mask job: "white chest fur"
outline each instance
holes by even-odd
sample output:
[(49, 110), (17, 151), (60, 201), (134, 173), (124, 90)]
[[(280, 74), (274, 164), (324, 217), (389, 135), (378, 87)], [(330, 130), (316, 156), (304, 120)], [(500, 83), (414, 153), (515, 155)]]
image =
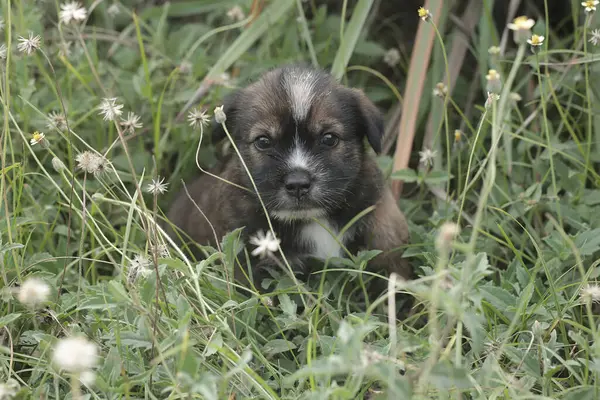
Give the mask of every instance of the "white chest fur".
[(351, 236), (350, 230), (346, 231), (343, 236), (339, 236), (339, 231), (333, 227), (328, 221), (320, 221), (322, 225), (315, 222), (310, 222), (301, 228), (300, 237), (304, 245), (308, 247), (310, 254), (317, 258), (324, 259), (332, 257), (341, 257), (345, 254), (341, 245), (346, 245)]

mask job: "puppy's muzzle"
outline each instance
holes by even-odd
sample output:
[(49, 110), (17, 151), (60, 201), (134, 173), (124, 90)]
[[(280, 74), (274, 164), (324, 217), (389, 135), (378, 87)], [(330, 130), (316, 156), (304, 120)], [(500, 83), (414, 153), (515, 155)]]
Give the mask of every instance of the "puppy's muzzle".
[(291, 172), (285, 177), (284, 182), (284, 186), (286, 191), (288, 195), (299, 200), (309, 193), (311, 186), (311, 178), (308, 172), (301, 170), (296, 170)]

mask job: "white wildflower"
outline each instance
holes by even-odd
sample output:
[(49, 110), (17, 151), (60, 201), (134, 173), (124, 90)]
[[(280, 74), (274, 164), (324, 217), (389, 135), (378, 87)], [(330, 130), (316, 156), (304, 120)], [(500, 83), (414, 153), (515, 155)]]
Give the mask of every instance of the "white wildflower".
[(600, 42), (600, 29), (595, 29), (590, 32), (591, 36), (590, 37), (589, 42), (595, 46), (599, 44)]
[(488, 53), (491, 55), (496, 55), (500, 54), (501, 50), (501, 48), (497, 46), (492, 46), (488, 49)]
[(507, 24), (508, 29), (515, 31), (524, 30), (529, 31), (535, 25), (535, 21), (532, 19), (525, 16), (522, 16), (515, 18), (512, 23)]
[(97, 177), (106, 171), (108, 164), (108, 162), (105, 157), (101, 155), (91, 151), (84, 151), (76, 156), (76, 160), (79, 168), (83, 170), (84, 172), (92, 174)]
[(433, 166), (434, 160), (437, 154), (437, 151), (426, 148), (425, 150), (419, 152), (420, 159), (420, 163), (421, 163), (425, 166), (429, 166), (429, 167)]
[(39, 143), (43, 143), (45, 140), (45, 135), (43, 132), (39, 132), (37, 131), (33, 133), (33, 137), (30, 140), (30, 145), (34, 146), (35, 145)]
[(123, 104), (116, 104), (117, 98), (104, 98), (100, 106), (99, 107), (100, 113), (103, 117), (104, 120), (112, 120), (114, 121), (117, 117), (121, 116), (122, 112)]
[(582, 299), (582, 300), (587, 301), (595, 302), (596, 303), (600, 303), (600, 286), (596, 285), (589, 285), (589, 284), (584, 288), (582, 289), (580, 295)]
[(525, 16), (521, 16), (514, 19), (512, 23), (507, 24), (508, 29), (512, 30), (514, 33), (513, 38), (516, 43), (521, 44), (525, 42), (529, 38), (532, 27), (535, 25), (535, 21)]
[(40, 48), (41, 44), (41, 38), (39, 35), (35, 35), (30, 31), (27, 39), (21, 36), (18, 36), (18, 43), (17, 47), (19, 51), (28, 54), (26, 55), (31, 55), (34, 51)]
[(250, 237), (249, 242), (257, 247), (250, 253), (254, 256), (259, 256), (262, 258), (275, 252), (279, 249), (280, 244), (280, 240), (276, 238), (270, 230), (265, 235), (262, 230), (259, 230), (255, 236)]
[(50, 286), (38, 278), (33, 277), (28, 279), (22, 284), (18, 290), (18, 299), (21, 303), (30, 308), (35, 309), (48, 300), (50, 293)]
[(59, 340), (54, 350), (53, 361), (60, 369), (73, 373), (82, 373), (91, 370), (96, 364), (98, 360), (97, 349), (96, 345), (83, 337), (70, 337)]
[(438, 82), (433, 90), (433, 95), (437, 97), (443, 98), (447, 95), (448, 91), (447, 87), (446, 86), (443, 82)]
[(7, 48), (5, 44), (1, 44), (3, 45), (0, 45), (0, 59), (2, 60), (6, 59), (7, 53)]
[(384, 62), (389, 66), (391, 67), (395, 67), (399, 62), (401, 57), (399, 52), (397, 48), (392, 48), (388, 50), (387, 50), (383, 58)]
[(49, 123), (48, 121), (47, 127), (50, 129), (56, 129), (60, 131), (62, 131), (66, 130), (67, 126), (67, 121), (65, 115), (61, 113), (55, 112), (50, 112), (48, 115)]
[(241, 21), (245, 19), (245, 15), (241, 7), (239, 6), (235, 6), (228, 10), (227, 15), (231, 20), (237, 21)]
[(151, 254), (155, 254), (160, 258), (169, 258), (170, 256), (169, 250), (167, 245), (163, 243), (160, 243), (157, 245), (150, 246), (150, 250)]
[(204, 126), (209, 123), (210, 120), (205, 111), (201, 111), (200, 109), (195, 109), (191, 111), (188, 114), (187, 121), (188, 119), (189, 125), (193, 128), (199, 128)]
[(157, 177), (152, 179), (151, 183), (147, 185), (146, 190), (149, 194), (150, 193), (154, 195), (164, 194), (167, 190), (168, 183), (164, 183), (164, 176), (163, 178), (159, 177)]
[(72, 21), (80, 22), (86, 19), (87, 13), (86, 9), (78, 2), (74, 1), (60, 5), (61, 10), (59, 13), (59, 18), (61, 23), (68, 24)]
[(214, 113), (215, 119), (218, 124), (221, 124), (225, 122), (226, 120), (226, 115), (223, 109), (223, 106), (221, 106), (215, 108)]
[(600, 5), (600, 1), (596, 0), (586, 0), (588, 1), (584, 1), (580, 4), (585, 8), (585, 12), (588, 13), (590, 13), (595, 12), (598, 5), (599, 3)]
[(124, 128), (124, 132), (133, 134), (135, 131), (135, 129), (139, 129), (143, 127), (143, 124), (139, 122), (140, 118), (139, 116), (132, 112), (128, 112), (127, 117), (126, 119), (122, 119), (120, 123), (120, 125)]

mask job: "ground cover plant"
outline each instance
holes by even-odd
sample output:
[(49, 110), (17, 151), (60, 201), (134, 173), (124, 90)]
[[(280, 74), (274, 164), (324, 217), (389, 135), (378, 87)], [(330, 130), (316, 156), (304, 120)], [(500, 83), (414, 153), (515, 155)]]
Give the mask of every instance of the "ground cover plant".
[[(595, 1), (439, 1), (414, 2), (289, 0), (109, 1), (82, 2), (2, 0), (0, 30), (0, 87), (2, 126), (0, 141), (0, 399), (431, 399), (599, 399), (600, 341), (598, 320), (600, 248), (600, 28)], [(387, 276), (387, 288), (376, 296), (367, 296), (370, 275), (364, 268), (377, 252), (362, 252), (327, 264), (308, 282), (298, 281), (285, 270), (249, 289), (230, 281), (234, 264), (256, 248), (240, 242), (240, 231), (228, 233), (217, 248), (205, 247), (206, 257), (197, 261), (165, 235), (161, 223), (174, 193), (233, 146), (210, 141), (210, 128), (226, 94), (272, 67), (299, 61), (323, 67), (350, 86), (361, 88), (386, 114), (385, 153), (378, 158), (410, 223), (411, 241), (402, 251), (419, 276), (412, 281)]]

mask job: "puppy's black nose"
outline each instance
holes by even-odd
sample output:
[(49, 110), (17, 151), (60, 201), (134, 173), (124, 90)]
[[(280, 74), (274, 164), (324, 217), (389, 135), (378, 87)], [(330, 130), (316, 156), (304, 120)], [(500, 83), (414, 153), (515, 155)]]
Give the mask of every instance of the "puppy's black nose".
[(303, 171), (293, 171), (286, 176), (284, 184), (286, 190), (290, 195), (295, 197), (299, 199), (303, 196), (307, 194), (309, 190), (311, 185), (311, 181), (310, 176), (307, 172)]

